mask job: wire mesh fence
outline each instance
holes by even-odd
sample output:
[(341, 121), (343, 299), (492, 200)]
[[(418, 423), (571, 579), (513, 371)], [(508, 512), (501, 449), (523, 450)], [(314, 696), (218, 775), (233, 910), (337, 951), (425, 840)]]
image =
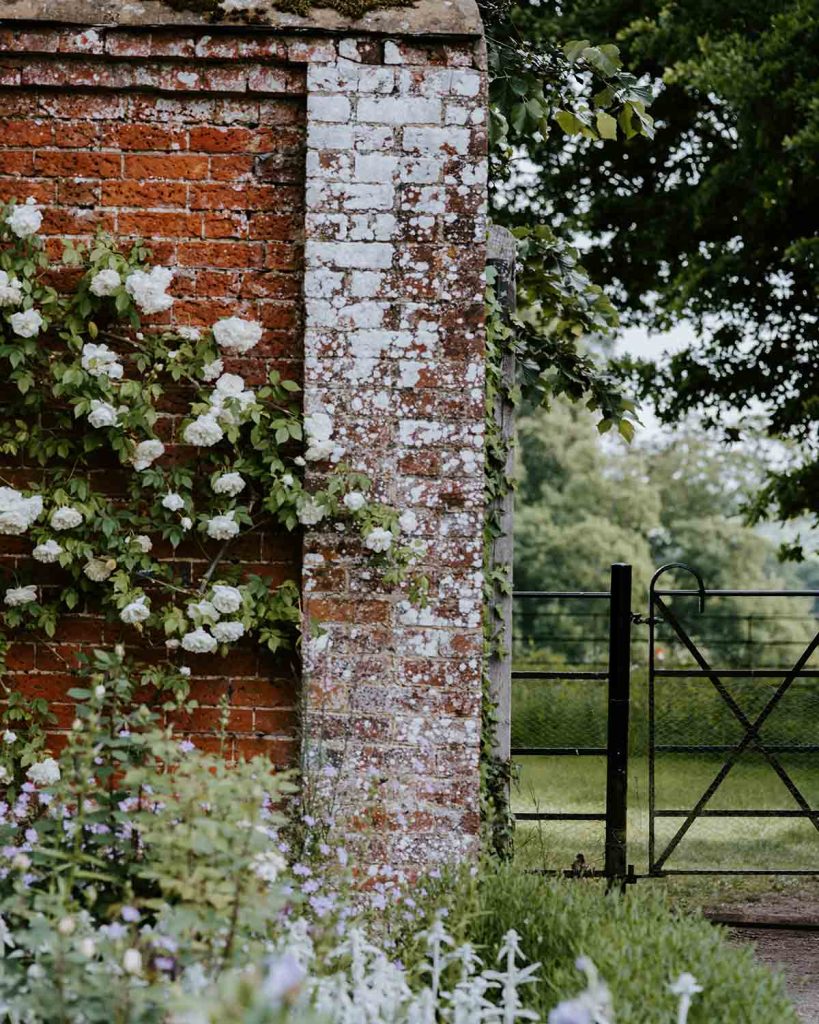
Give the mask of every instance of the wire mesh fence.
[[(654, 768), (656, 847), (665, 847), (742, 742), (748, 726), (761, 715), (817, 633), (819, 603), (815, 594), (709, 594), (703, 614), (699, 611), (696, 591), (662, 598), (708, 668), (715, 671), (723, 694), (669, 622), (655, 621), (650, 660), (648, 630), (637, 626), (631, 644), (632, 678), (629, 789), (629, 823), (633, 859), (644, 868), (649, 835), (649, 661), (653, 662)], [(564, 815), (601, 812), (605, 802), (607, 707), (608, 603), (598, 598), (544, 596), (516, 601), (514, 621), (512, 743), (516, 750), (552, 749), (562, 753), (519, 756), (514, 809)], [(819, 863), (819, 810), (815, 821), (803, 809), (819, 809), (819, 651), (812, 651), (759, 729), (757, 740), (741, 751), (663, 867), (681, 870), (811, 870)], [(581, 848), (590, 862), (602, 859), (602, 835), (591, 822), (555, 820), (538, 827), (537, 854), (565, 867)], [(806, 802), (800, 805), (778, 771), (769, 763), (771, 754)], [(519, 830), (525, 850), (528, 833)], [(565, 757), (573, 749), (587, 752)]]

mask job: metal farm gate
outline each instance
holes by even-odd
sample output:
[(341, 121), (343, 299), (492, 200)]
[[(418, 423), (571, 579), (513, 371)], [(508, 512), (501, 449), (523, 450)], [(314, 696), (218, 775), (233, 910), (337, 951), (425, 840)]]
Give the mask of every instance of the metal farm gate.
[[(818, 591), (708, 590), (698, 572), (677, 562), (658, 569), (650, 582), (646, 616), (633, 611), (631, 565), (613, 564), (608, 592), (516, 592), (513, 679), (512, 753), (525, 777), (533, 763), (557, 780), (547, 794), (547, 805), (515, 809), (517, 821), (602, 830), (602, 864), (577, 852), (567, 873), (623, 881), (676, 874), (819, 874), (819, 668), (813, 657), (819, 646)], [(692, 575), (697, 585), (692, 589), (662, 587), (662, 578), (672, 572)], [(590, 778), (598, 786), (599, 806), (586, 806)], [(639, 835), (628, 834), (636, 815)]]

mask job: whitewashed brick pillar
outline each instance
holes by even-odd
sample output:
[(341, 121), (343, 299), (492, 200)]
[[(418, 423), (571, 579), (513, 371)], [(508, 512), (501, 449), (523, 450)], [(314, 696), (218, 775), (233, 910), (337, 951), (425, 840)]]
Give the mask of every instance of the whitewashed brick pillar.
[(484, 396), (484, 334), (483, 305), (487, 160), (484, 52), (480, 39), (412, 41), (345, 38), (338, 42), (335, 60), (309, 66), (305, 272), (305, 411), (330, 413), (347, 462), (371, 476), (378, 497), (410, 512), (408, 533), (427, 545), (421, 568), (431, 579), (430, 605), (421, 611), (384, 586), (349, 534), (313, 528), (305, 539), (304, 597), (307, 620), (324, 628), (330, 641), (305, 644), (305, 760), (315, 767), (330, 764), (340, 806), (359, 820), (376, 821), (372, 858), (399, 868), (461, 858), (476, 850), (479, 816)]

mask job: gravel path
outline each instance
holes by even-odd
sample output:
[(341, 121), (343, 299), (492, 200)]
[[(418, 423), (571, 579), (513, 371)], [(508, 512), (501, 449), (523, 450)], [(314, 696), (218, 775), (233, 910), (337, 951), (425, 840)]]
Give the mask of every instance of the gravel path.
[[(753, 943), (759, 961), (784, 973), (789, 994), (803, 1024), (819, 1024), (819, 930), (790, 929), (781, 926), (789, 922), (819, 923), (819, 902), (815, 898), (773, 893), (768, 897), (748, 904), (713, 909), (709, 915), (724, 919), (726, 923), (731, 922), (731, 935), (737, 943)], [(770, 927), (742, 927), (742, 919), (769, 923)]]

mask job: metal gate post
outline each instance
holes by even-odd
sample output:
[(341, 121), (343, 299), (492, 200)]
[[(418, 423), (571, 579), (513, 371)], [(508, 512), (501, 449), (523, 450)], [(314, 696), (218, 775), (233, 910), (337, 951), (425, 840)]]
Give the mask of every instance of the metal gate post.
[(606, 816), (605, 855), (605, 876), (610, 879), (626, 879), (629, 873), (627, 862), (627, 806), (630, 694), (632, 565), (618, 563), (611, 566), (608, 705)]

